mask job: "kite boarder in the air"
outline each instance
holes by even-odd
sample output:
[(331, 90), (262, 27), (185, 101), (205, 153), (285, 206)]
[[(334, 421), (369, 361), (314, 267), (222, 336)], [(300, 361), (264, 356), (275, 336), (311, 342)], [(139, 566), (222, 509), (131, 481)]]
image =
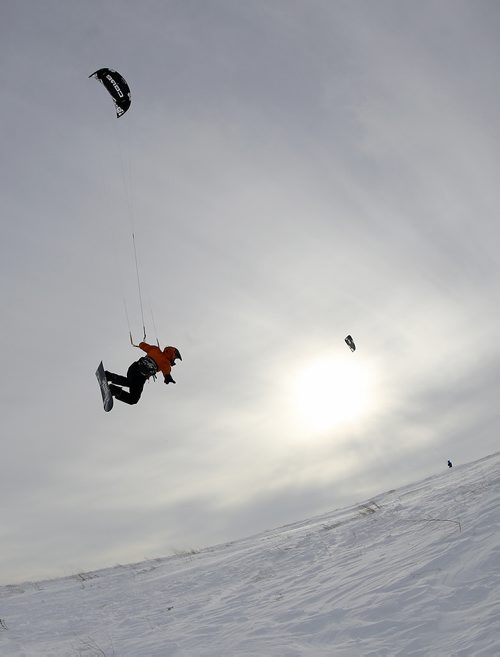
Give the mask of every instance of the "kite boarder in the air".
[[(183, 360), (177, 347), (168, 346), (161, 350), (159, 346), (150, 345), (145, 342), (140, 342), (137, 346), (148, 354), (132, 364), (128, 369), (126, 377), (105, 370), (105, 375), (109, 385), (110, 392), (116, 399), (128, 404), (136, 404), (140, 398), (146, 381), (152, 376), (156, 379), (156, 374), (160, 372), (164, 375), (164, 384), (175, 383), (171, 375), (171, 367), (175, 365), (175, 359)], [(129, 391), (124, 390), (122, 386), (128, 387)]]

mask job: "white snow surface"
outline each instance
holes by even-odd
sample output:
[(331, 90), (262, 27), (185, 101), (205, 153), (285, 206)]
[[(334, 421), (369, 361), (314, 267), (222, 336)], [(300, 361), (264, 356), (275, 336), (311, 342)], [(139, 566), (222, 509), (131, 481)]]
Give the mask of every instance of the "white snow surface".
[(374, 657), (494, 657), (500, 655), (500, 494), (500, 452), (474, 463), (447, 470), (422, 482), (387, 492), (359, 504), (251, 537), (200, 551), (46, 581), (0, 587), (0, 657)]

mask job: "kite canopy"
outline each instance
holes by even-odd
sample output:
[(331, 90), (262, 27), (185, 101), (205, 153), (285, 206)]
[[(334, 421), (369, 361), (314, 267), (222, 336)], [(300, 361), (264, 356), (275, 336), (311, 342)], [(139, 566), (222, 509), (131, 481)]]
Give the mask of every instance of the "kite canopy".
[(354, 352), (356, 348), (355, 344), (352, 337), (349, 334), (345, 339), (346, 344), (348, 345), (351, 350), (352, 351)]
[(131, 96), (130, 89), (126, 81), (118, 72), (108, 68), (102, 68), (90, 75), (89, 78), (93, 77), (100, 81), (111, 95), (115, 105), (117, 117), (121, 117), (129, 108), (131, 103)]

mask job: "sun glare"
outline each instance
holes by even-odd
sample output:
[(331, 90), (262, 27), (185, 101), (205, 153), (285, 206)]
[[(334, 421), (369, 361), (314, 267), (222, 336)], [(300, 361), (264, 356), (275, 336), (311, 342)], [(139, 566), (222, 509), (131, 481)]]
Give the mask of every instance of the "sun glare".
[(313, 361), (297, 374), (294, 393), (294, 401), (306, 429), (317, 432), (325, 432), (351, 423), (358, 422), (370, 412), (374, 402), (374, 379), (372, 370), (368, 367), (356, 356), (349, 354), (344, 356), (322, 358)]

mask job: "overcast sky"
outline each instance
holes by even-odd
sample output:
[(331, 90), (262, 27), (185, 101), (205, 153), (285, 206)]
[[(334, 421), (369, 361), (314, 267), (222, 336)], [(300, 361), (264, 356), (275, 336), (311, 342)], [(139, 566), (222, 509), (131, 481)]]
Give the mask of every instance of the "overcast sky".
[[(489, 1), (187, 0), (100, 1), (2, 0), (0, 4), (0, 190), (2, 202), (0, 253), (1, 352), (0, 583), (62, 575), (208, 546), (321, 513), (446, 469), (448, 459), (460, 464), (497, 451), (500, 409), (500, 221), (499, 2)], [(141, 353), (129, 344), (127, 314), (135, 340), (141, 339), (142, 323), (131, 233), (135, 232), (147, 340), (178, 346), (184, 358), (173, 370), (176, 386), (149, 382), (137, 407), (116, 402), (112, 413), (104, 413), (94, 371), (102, 358), (106, 368), (122, 374)], [(116, 120), (112, 99), (100, 83), (87, 77), (102, 66), (119, 70), (132, 88), (130, 112)], [(358, 349), (352, 354), (343, 340), (351, 333)]]

